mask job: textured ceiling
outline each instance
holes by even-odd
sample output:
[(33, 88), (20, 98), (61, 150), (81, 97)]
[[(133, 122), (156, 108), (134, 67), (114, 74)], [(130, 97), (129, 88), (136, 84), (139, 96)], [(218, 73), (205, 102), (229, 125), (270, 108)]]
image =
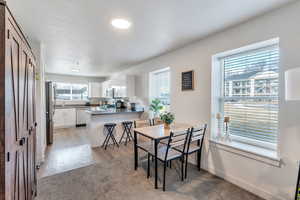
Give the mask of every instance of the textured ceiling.
[[(30, 39), (44, 43), (45, 51), (46, 72), (75, 75), (96, 76), (106, 76), (142, 61), (175, 49), (215, 32), (241, 22), (287, 3), (293, 0), (8, 0), (8, 5)], [(110, 26), (110, 21), (114, 18), (126, 18), (133, 23), (131, 29), (126, 31), (117, 30)], [(70, 70), (75, 67), (80, 67), (80, 73), (75, 73)]]

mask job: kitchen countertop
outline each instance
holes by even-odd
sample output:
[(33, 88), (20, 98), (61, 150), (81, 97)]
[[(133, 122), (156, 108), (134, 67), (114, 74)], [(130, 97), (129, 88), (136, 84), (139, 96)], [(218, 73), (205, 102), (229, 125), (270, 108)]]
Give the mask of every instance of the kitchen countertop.
[(80, 108), (86, 108), (87, 109), (93, 107), (97, 107), (100, 105), (63, 105), (65, 106), (61, 105), (57, 105), (56, 104), (55, 109), (65, 109)]
[(143, 113), (144, 111), (144, 109), (138, 109), (135, 111), (133, 111), (129, 109), (108, 109), (106, 110), (98, 108), (100, 107), (96, 107), (94, 108), (90, 108), (87, 112), (92, 115), (106, 115), (115, 114), (132, 113)]

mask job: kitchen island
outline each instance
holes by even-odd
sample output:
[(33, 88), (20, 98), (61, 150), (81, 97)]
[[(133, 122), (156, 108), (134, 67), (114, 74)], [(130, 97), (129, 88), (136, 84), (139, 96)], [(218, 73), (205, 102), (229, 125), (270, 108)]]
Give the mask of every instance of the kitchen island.
[(116, 123), (117, 125), (115, 132), (115, 136), (117, 140), (120, 138), (123, 132), (123, 128), (121, 123), (124, 121), (132, 121), (140, 119), (142, 114), (145, 111), (142, 109), (138, 109), (135, 111), (130, 110), (126, 109), (102, 109), (99, 107), (95, 107), (97, 108), (90, 108), (87, 112), (89, 116), (87, 126), (90, 143), (93, 148), (98, 147), (100, 147), (104, 141), (106, 135), (106, 131), (104, 131), (104, 124), (107, 123)]

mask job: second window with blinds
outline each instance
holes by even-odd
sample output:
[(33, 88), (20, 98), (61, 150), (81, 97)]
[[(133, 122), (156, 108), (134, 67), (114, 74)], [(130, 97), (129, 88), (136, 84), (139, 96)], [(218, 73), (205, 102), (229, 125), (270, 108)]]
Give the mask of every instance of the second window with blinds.
[(216, 123), (220, 132), (225, 133), (224, 117), (230, 117), (228, 129), (229, 139), (274, 150), (277, 148), (278, 128), (279, 96), (279, 61), (280, 57), (278, 40), (269, 41), (250, 46), (217, 56), (217, 61), (219, 65), (220, 69), (215, 71), (215, 80), (221, 78), (213, 84), (218, 84), (219, 91), (214, 93), (218, 95), (217, 103), (218, 107), (214, 109), (215, 115), (218, 118)]

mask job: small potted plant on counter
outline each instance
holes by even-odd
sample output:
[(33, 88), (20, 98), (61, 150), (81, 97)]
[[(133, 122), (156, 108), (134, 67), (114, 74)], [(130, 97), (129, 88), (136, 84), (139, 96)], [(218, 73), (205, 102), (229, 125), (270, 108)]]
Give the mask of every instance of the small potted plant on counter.
[(175, 118), (174, 114), (173, 114), (169, 112), (165, 112), (161, 114), (160, 117), (161, 119), (164, 123), (164, 128), (166, 129), (170, 129), (170, 126), (173, 122)]

